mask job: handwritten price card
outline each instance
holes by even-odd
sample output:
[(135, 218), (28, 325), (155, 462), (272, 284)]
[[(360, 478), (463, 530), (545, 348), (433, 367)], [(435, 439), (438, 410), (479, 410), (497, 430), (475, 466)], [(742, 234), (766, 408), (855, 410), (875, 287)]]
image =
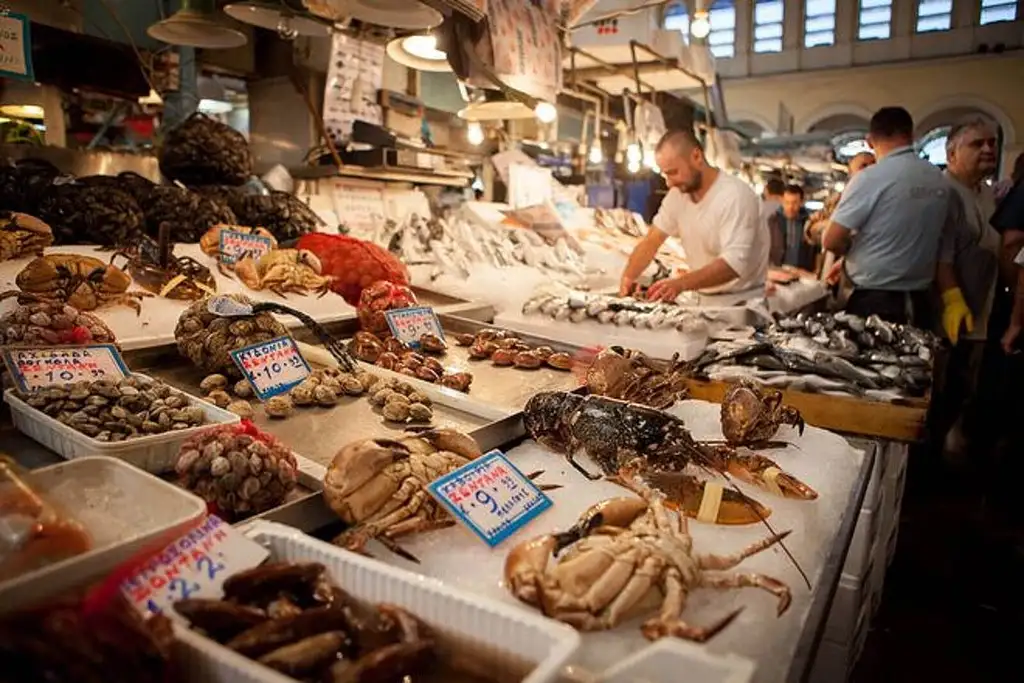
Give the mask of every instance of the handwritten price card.
[(551, 500), (541, 491), (499, 451), (494, 450), (428, 485), (429, 492), (458, 520), (470, 529), (491, 547), (497, 546), (551, 506)]
[(117, 348), (112, 344), (31, 348), (11, 347), (3, 348), (3, 359), (20, 390), (26, 392), (49, 386), (65, 386), (81, 381), (94, 381), (104, 379), (121, 380), (130, 373)]
[(306, 379), (311, 373), (310, 367), (301, 354), (293, 339), (288, 335), (251, 345), (231, 352), (231, 357), (253, 387), (259, 399), (264, 401), (272, 397), (286, 392)]
[(413, 348), (417, 348), (421, 337), (425, 334), (432, 334), (444, 340), (443, 330), (435, 312), (429, 307), (413, 307), (386, 311), (385, 316), (392, 333), (398, 340)]
[(256, 260), (273, 249), (273, 242), (268, 237), (231, 230), (221, 230), (219, 237), (219, 250), (221, 262), (227, 265), (232, 265), (248, 256)]
[(268, 557), (269, 551), (244, 535), (216, 516), (209, 516), (202, 523), (168, 545), (135, 572), (133, 576), (121, 584), (121, 590), (142, 613), (167, 611), (170, 615), (175, 613), (170, 608), (177, 601), (190, 598), (221, 598), (223, 581), (234, 574), (258, 566)]

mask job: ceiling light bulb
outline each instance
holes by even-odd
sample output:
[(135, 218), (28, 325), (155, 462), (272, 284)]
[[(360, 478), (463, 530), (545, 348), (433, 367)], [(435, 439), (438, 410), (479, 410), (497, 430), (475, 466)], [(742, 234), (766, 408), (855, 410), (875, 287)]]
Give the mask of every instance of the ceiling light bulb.
[(467, 140), (471, 145), (476, 146), (480, 145), (484, 140), (484, 132), (480, 123), (476, 122), (470, 122), (467, 127), (467, 133), (466, 131)]
[(637, 143), (632, 143), (627, 146), (626, 153), (627, 161), (631, 163), (635, 162), (639, 164), (643, 156), (640, 147)]
[(594, 164), (598, 164), (602, 163), (603, 159), (603, 152), (600, 145), (595, 143), (591, 147), (589, 151), (588, 158), (589, 163)]
[(551, 103), (542, 101), (537, 104), (534, 110), (535, 115), (541, 122), (546, 124), (554, 122), (556, 120), (558, 115), (557, 108)]
[(640, 170), (640, 165), (639, 161), (634, 160), (630, 160), (627, 165), (627, 169), (629, 173), (634, 174), (638, 173)]
[(701, 39), (705, 38), (709, 35), (711, 27), (710, 28), (709, 13), (707, 10), (697, 10), (694, 14), (690, 27), (691, 34), (696, 38)]
[(654, 169), (657, 165), (655, 159), (655, 155), (654, 150), (648, 147), (643, 150), (642, 155), (642, 164), (647, 167)]

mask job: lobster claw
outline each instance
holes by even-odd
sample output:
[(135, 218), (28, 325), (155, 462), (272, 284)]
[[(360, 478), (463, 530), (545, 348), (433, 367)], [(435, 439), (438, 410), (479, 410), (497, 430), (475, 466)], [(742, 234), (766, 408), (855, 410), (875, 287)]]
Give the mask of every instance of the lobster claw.
[(714, 481), (702, 481), (691, 475), (674, 472), (654, 472), (645, 477), (648, 484), (665, 494), (665, 506), (696, 520), (710, 523), (726, 525), (741, 525), (758, 523), (768, 518), (773, 511), (769, 507), (735, 489)]
[(728, 473), (746, 482), (785, 498), (803, 500), (815, 500), (819, 496), (816, 491), (794, 476), (784, 471), (773, 461), (748, 449), (740, 447), (733, 453), (726, 457), (725, 464)]

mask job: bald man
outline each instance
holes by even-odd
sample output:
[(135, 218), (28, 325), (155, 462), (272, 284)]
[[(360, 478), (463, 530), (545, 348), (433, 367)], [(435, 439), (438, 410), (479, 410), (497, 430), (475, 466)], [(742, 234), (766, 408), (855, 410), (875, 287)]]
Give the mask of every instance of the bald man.
[(763, 289), (769, 258), (770, 236), (760, 219), (760, 202), (752, 188), (743, 181), (708, 164), (701, 145), (691, 130), (668, 132), (656, 146), (656, 162), (670, 188), (647, 234), (634, 248), (621, 277), (620, 294), (625, 296), (634, 292), (637, 280), (652, 261), (658, 250), (670, 236), (678, 239), (685, 252), (689, 270), (670, 278), (655, 282), (648, 291), (648, 300), (672, 301), (683, 291), (694, 290), (709, 294)]

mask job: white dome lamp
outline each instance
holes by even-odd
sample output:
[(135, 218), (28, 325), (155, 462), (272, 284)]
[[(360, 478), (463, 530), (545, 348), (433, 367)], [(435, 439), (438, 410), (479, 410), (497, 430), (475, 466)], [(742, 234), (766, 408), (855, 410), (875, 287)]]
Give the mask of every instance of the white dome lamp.
[(694, 16), (690, 24), (690, 31), (693, 37), (700, 39), (704, 39), (709, 35), (711, 28), (709, 15), (709, 11), (705, 9), (699, 9), (695, 11)]
[(278, 0), (272, 3), (265, 0), (247, 0), (243, 2), (233, 2), (223, 7), (223, 12), (237, 21), (276, 32), (284, 39), (293, 39), (299, 36), (320, 37), (328, 37), (331, 33), (331, 27), (327, 22), (309, 16), (296, 0)]
[(436, 36), (432, 34), (417, 34), (393, 39), (387, 45), (386, 50), (389, 57), (396, 62), (402, 65), (419, 71), (436, 72), (451, 72), (452, 69), (448, 61), (446, 52), (439, 49)]

